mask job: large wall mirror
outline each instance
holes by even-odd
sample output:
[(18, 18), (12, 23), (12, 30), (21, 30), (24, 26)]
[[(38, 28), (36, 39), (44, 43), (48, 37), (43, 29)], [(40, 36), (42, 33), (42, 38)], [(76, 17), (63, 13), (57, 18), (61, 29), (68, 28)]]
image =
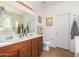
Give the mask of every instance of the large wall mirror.
[(0, 6), (1, 6), (5, 9), (5, 13), (0, 17), (0, 34), (3, 33), (7, 34), (5, 33), (11, 34), (9, 33), (13, 34), (12, 33), (20, 34), (25, 32), (30, 33), (34, 33), (35, 31), (35, 16), (26, 12), (23, 11), (19, 9), (9, 5), (5, 2), (0, 2)]

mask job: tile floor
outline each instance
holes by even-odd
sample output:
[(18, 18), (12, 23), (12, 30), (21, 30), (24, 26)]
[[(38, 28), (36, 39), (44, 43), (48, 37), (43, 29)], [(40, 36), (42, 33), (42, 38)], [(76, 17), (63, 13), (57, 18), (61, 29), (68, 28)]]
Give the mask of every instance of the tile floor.
[(47, 51), (44, 50), (41, 56), (42, 57), (74, 57), (74, 53), (64, 49), (58, 48), (51, 48), (49, 49), (51, 50)]

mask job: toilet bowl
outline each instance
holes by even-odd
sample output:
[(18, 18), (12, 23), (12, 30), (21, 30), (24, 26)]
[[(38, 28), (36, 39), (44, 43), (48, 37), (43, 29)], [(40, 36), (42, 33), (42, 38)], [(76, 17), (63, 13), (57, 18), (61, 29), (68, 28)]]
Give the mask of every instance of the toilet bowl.
[(48, 41), (44, 41), (44, 45), (43, 49), (48, 51), (50, 49), (49, 45), (50, 47), (50, 42)]

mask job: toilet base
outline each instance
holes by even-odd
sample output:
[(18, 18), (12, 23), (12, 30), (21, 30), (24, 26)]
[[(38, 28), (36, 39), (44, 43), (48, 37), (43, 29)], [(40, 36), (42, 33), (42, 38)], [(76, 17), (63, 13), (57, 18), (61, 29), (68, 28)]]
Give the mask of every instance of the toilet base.
[(47, 51), (51, 50), (50, 49), (49, 46), (46, 46), (45, 49)]
[(51, 50), (50, 49), (50, 47), (48, 45), (44, 44), (43, 49), (47, 51)]

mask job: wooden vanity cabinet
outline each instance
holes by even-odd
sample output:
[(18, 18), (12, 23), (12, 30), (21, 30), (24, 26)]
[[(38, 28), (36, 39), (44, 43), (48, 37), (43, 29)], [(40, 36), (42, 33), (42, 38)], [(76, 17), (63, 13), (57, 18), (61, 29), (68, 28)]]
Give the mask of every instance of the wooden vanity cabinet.
[(14, 50), (4, 55), (6, 57), (18, 57), (18, 50)]
[(41, 55), (43, 51), (43, 37), (41, 36), (42, 37), (34, 38), (32, 41), (32, 57), (37, 57)]
[(43, 51), (43, 37), (42, 36), (40, 37), (35, 38), (28, 40), (24, 41), (14, 44), (3, 47), (0, 48), (0, 57), (31, 57), (31, 56), (33, 57), (37, 57), (41, 55)]
[(38, 51), (39, 53), (38, 46), (38, 41), (39, 39), (38, 38), (34, 38), (32, 41), (32, 57), (38, 57), (39, 56)]
[(18, 57), (18, 49), (14, 46), (16, 46), (16, 44), (12, 44), (14, 45), (10, 45), (5, 47), (0, 48), (0, 57)]
[(0, 57), (18, 57), (18, 50), (14, 50), (12, 51), (6, 52), (8, 51), (1, 53), (0, 52)]
[(32, 48), (28, 46), (26, 47), (20, 48), (19, 53), (19, 57), (31, 57), (31, 49), (29, 48)]
[(23, 47), (23, 44), (22, 46), (19, 50), (19, 57), (31, 57), (31, 40), (27, 41), (26, 41)]
[(0, 56), (9, 57), (25, 57), (29, 56), (27, 57), (31, 56), (31, 40), (28, 40), (14, 44), (4, 47), (0, 48)]
[(41, 37), (43, 36), (39, 37), (39, 45), (38, 43), (39, 47), (39, 56), (42, 54), (43, 50), (43, 37)]

